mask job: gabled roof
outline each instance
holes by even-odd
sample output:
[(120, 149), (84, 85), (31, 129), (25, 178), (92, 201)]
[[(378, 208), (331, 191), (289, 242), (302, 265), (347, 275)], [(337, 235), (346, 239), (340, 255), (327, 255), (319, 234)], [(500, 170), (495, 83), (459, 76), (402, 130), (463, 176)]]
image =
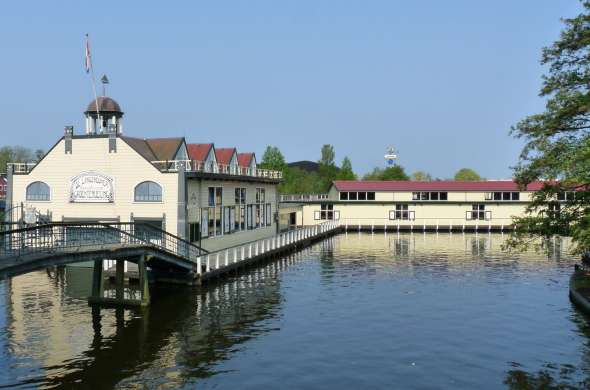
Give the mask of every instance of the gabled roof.
[[(334, 181), (332, 185), (339, 191), (397, 191), (401, 192), (418, 191), (496, 191), (519, 191), (519, 187), (514, 181), (508, 180), (480, 181), (467, 182), (459, 181), (358, 181)], [(528, 191), (536, 191), (541, 189), (544, 183), (536, 181), (529, 184), (526, 189)]]
[(157, 160), (157, 158), (144, 138), (142, 139), (125, 136), (120, 137), (133, 149), (142, 156), (149, 161), (153, 161)]
[(221, 164), (228, 165), (230, 164), (234, 154), (237, 154), (236, 148), (215, 148), (215, 153), (217, 162)]
[(253, 153), (239, 153), (238, 156), (238, 165), (242, 167), (249, 167), (254, 159), (255, 161), (255, 154)]
[(187, 147), (188, 153), (191, 160), (201, 161), (205, 161), (211, 149), (214, 145), (212, 142), (207, 144), (188, 144)]
[(184, 141), (184, 138), (180, 137), (178, 138), (158, 138), (146, 139), (146, 141), (155, 156), (159, 160), (173, 160)]

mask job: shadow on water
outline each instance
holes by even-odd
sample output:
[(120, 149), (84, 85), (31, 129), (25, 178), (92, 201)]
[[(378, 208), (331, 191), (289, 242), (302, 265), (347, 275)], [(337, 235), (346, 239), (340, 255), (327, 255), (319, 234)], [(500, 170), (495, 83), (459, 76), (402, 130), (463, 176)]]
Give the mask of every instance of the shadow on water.
[[(239, 351), (242, 344), (272, 330), (259, 323), (279, 315), (281, 302), (280, 287), (277, 274), (301, 256), (294, 255), (246, 272), (224, 282), (198, 288), (175, 286), (154, 288), (154, 302), (149, 308), (141, 310), (89, 308), (84, 301), (68, 302), (72, 313), (64, 312), (62, 316), (87, 316), (91, 318), (92, 332), (70, 341), (81, 345), (80, 354), (51, 364), (35, 340), (20, 352), (27, 354), (41, 366), (36, 375), (26, 374), (19, 378), (19, 385), (49, 388), (68, 388), (89, 385), (94, 389), (106, 389), (144, 384), (157, 387), (159, 382), (167, 386), (180, 387), (194, 379), (209, 377), (218, 373), (214, 366)], [(86, 296), (85, 281), (91, 277), (90, 270), (72, 269), (68, 278), (64, 270), (54, 270), (38, 274), (36, 279), (43, 279), (57, 301), (63, 299), (65, 292), (81, 297)], [(24, 320), (19, 308), (10, 303), (20, 304), (20, 299), (9, 301), (7, 331), (9, 338), (18, 338), (17, 333), (27, 333), (16, 329), (14, 322)], [(32, 289), (32, 285), (18, 286), (26, 277), (11, 280), (11, 289)], [(37, 321), (43, 320), (31, 316), (26, 320)], [(52, 331), (47, 331), (45, 337), (52, 338)], [(51, 347), (51, 341), (42, 344)], [(54, 301), (51, 306), (59, 306)], [(33, 340), (38, 335), (30, 335)]]

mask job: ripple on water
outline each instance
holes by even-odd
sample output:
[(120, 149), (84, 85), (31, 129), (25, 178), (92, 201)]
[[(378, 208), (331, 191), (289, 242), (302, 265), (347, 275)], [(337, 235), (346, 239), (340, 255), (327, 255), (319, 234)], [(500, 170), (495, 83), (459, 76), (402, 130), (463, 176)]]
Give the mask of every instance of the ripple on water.
[(353, 234), (341, 235), (267, 265), (205, 288), (157, 287), (153, 292), (156, 301), (146, 312), (103, 310), (93, 315), (84, 298), (88, 292), (88, 270), (70, 270), (54, 273), (38, 272), (1, 282), (0, 321), (0, 384), (42, 387), (67, 387), (92, 384), (97, 388), (162, 388), (225, 387), (256, 388), (263, 386), (287, 388), (496, 388), (506, 386), (531, 389), (549, 379), (555, 384), (578, 385), (589, 376), (588, 320), (573, 309), (567, 298), (567, 284), (573, 261), (565, 252), (566, 242), (550, 257), (534, 253), (511, 255), (501, 252), (502, 235), (422, 234)]

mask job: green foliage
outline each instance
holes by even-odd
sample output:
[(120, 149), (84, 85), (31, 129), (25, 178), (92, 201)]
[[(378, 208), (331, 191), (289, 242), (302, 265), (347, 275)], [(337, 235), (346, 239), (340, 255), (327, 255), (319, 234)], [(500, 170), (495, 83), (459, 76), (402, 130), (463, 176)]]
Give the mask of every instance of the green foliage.
[(457, 172), (454, 177), (454, 180), (459, 181), (478, 181), (482, 180), (482, 178), (475, 170), (468, 168), (463, 168), (458, 171)]
[(262, 160), (260, 164), (258, 164), (260, 168), (265, 169), (273, 170), (282, 171), (286, 168), (286, 164), (285, 159), (283, 155), (279, 149), (275, 146), (267, 146), (263, 155)]
[[(525, 248), (533, 237), (548, 237), (556, 234), (571, 235), (579, 252), (590, 250), (590, 76), (590, 1), (583, 1), (583, 12), (575, 18), (564, 20), (565, 27), (557, 41), (543, 50), (541, 63), (550, 69), (544, 77), (540, 95), (547, 100), (544, 112), (526, 117), (514, 126), (511, 131), (514, 136), (525, 141), (515, 173), (516, 180), (523, 186), (535, 180), (542, 180), (546, 183), (543, 189), (535, 194), (525, 216), (514, 220), (515, 230), (508, 244), (510, 248)], [(551, 212), (556, 203), (556, 194), (566, 190), (578, 190), (575, 199), (561, 203), (559, 212)]]
[(332, 183), (337, 177), (339, 170), (334, 161), (335, 157), (335, 152), (333, 146), (328, 144), (324, 144), (321, 149), (321, 157), (319, 161), (319, 183), (318, 188), (319, 192), (323, 193), (327, 192)]
[(349, 158), (345, 157), (342, 162), (340, 169), (337, 175), (337, 179), (340, 180), (356, 180), (357, 178), (353, 171), (352, 164)]
[(363, 178), (363, 180), (379, 180), (383, 181), (390, 180), (409, 180), (409, 178), (405, 171), (403, 167), (399, 165), (394, 165), (384, 169), (380, 168), (374, 168), (372, 172), (367, 174)]
[(287, 167), (285, 171), (283, 171), (283, 183), (279, 186), (279, 190), (281, 193), (290, 194), (318, 193), (322, 192), (320, 189), (320, 179), (318, 173), (314, 172), (307, 172), (298, 168), (293, 168)]
[(324, 144), (321, 149), (321, 159), (317, 162), (321, 165), (330, 166), (335, 166), (335, 153), (334, 148), (333, 146), (328, 144)]
[(433, 180), (431, 175), (430, 174), (423, 171), (417, 171), (411, 174), (411, 180), (416, 181), (431, 181)]
[(0, 173), (5, 173), (6, 169), (7, 163), (16, 162), (27, 162), (36, 161), (43, 157), (44, 153), (43, 151), (39, 149), (34, 152), (30, 149), (25, 147), (19, 146), (4, 146), (0, 148)]

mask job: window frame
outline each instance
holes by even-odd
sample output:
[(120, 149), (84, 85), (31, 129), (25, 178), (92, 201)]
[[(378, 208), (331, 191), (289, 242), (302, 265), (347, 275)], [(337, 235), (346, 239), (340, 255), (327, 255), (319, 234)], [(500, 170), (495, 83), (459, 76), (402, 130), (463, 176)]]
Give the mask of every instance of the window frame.
[[(29, 202), (51, 202), (52, 197), (52, 193), (51, 188), (46, 182), (38, 180), (35, 181), (30, 183), (26, 186), (25, 191), (25, 200)], [(47, 199), (43, 198), (43, 199), (39, 198), (39, 194), (34, 196), (38, 198), (30, 198), (29, 195), (29, 189), (33, 184), (37, 184), (38, 183), (44, 185), (47, 189)]]
[[(133, 200), (134, 202), (141, 203), (163, 203), (164, 197), (164, 191), (162, 186), (158, 183), (154, 181), (150, 180), (146, 180), (139, 183), (134, 187)], [(139, 187), (144, 184), (148, 184), (148, 197), (150, 197), (149, 192), (149, 184), (155, 184), (160, 191), (160, 195), (158, 200), (142, 200), (138, 199), (137, 191)]]

